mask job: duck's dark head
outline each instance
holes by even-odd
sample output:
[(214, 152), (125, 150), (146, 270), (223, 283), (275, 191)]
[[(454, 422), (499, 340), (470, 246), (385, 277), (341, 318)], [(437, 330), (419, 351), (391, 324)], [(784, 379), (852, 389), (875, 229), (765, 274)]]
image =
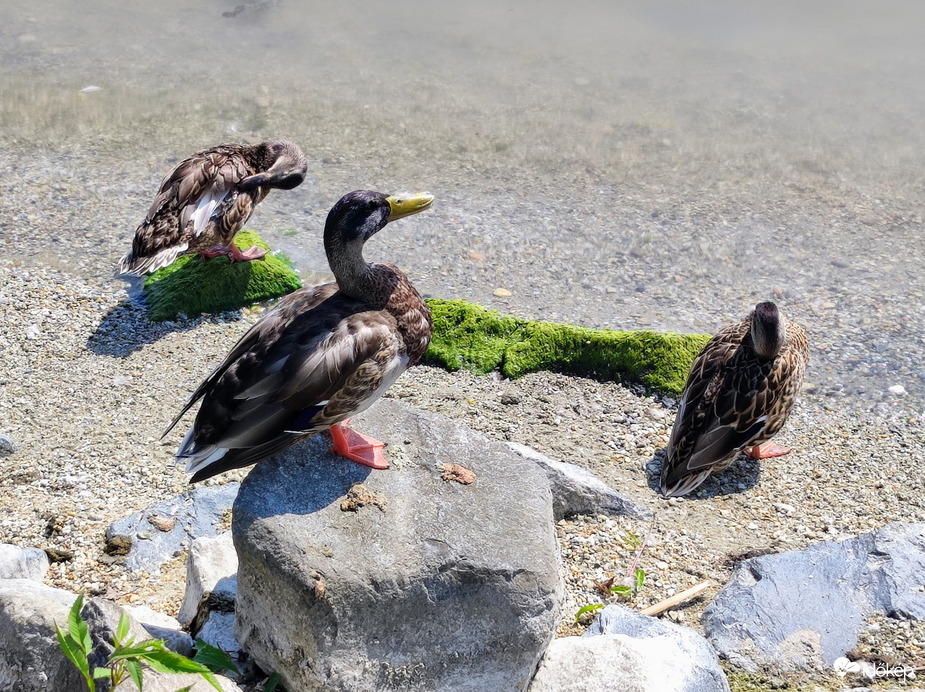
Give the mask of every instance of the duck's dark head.
[(772, 359), (778, 355), (786, 343), (786, 333), (787, 321), (773, 302), (763, 302), (756, 305), (752, 316), (751, 331), (752, 339), (756, 353), (763, 358)]
[(288, 190), (295, 188), (304, 181), (307, 171), (307, 161), (301, 149), (294, 143), (287, 141), (266, 141), (257, 146), (257, 154), (258, 168), (262, 171), (246, 178), (238, 185), (241, 190), (249, 190), (260, 186)]
[(362, 257), (362, 249), (365, 242), (391, 221), (420, 212), (430, 207), (434, 199), (433, 195), (426, 193), (391, 195), (373, 191), (362, 190), (349, 193), (340, 199), (329, 212), (324, 229), (324, 244), (330, 265), (343, 290), (349, 290), (350, 276), (363, 272), (367, 266)]

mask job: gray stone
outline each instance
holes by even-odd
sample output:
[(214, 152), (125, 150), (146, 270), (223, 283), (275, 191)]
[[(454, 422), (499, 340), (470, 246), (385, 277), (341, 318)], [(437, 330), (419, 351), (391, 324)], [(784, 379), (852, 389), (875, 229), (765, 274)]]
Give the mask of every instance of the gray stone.
[(763, 666), (780, 671), (807, 670), (830, 671), (835, 660), (853, 648), (869, 614), (878, 613), (893, 617), (921, 620), (925, 614), (925, 523), (889, 524), (880, 530), (843, 541), (817, 544), (803, 550), (763, 556), (744, 561), (736, 568), (729, 582), (704, 612), (703, 621), (707, 635), (722, 657), (739, 667), (752, 672)]
[(201, 639), (207, 643), (223, 650), (236, 659), (242, 649), (234, 633), (235, 617), (234, 610), (229, 611), (209, 610), (203, 617), (196, 635), (197, 639)]
[(599, 613), (580, 641), (568, 641), (576, 638), (564, 638), (556, 641), (547, 653), (530, 692), (548, 692), (559, 689), (591, 692), (595, 690), (671, 690), (679, 692), (728, 692), (729, 687), (715, 652), (704, 637), (692, 629), (650, 616), (620, 605), (610, 605)]
[(22, 548), (9, 544), (0, 544), (0, 579), (29, 579), (41, 582), (49, 566), (49, 561), (44, 551), (36, 548)]
[[(113, 650), (114, 635), (120, 619), (125, 611), (113, 602), (103, 599), (95, 598), (84, 605), (82, 616), (86, 622), (92, 638), (95, 644), (94, 653), (98, 658), (95, 665), (103, 665)], [(207, 692), (216, 689), (198, 674), (161, 673), (146, 667), (143, 674), (143, 687), (146, 692), (174, 692), (189, 685), (193, 685), (191, 692)], [(150, 630), (127, 613), (129, 617), (129, 636), (134, 638), (136, 643), (153, 636)], [(230, 680), (221, 676), (215, 676), (224, 692), (240, 692), (240, 687)], [(130, 680), (119, 686), (118, 690), (138, 690)]]
[(194, 539), (203, 536), (215, 536), (221, 529), (221, 524), (230, 508), (238, 491), (239, 483), (230, 483), (223, 485), (198, 488), (171, 499), (156, 504), (110, 525), (106, 532), (107, 552), (111, 554), (127, 553), (124, 560), (126, 568), (133, 571), (145, 570), (156, 573), (163, 564), (186, 551)]
[(8, 436), (0, 434), (0, 458), (11, 455), (18, 450), (16, 443)]
[(80, 690), (85, 686), (82, 676), (65, 657), (61, 651), (55, 633), (55, 621), (66, 629), (68, 612), (77, 595), (25, 579), (0, 580), (0, 690), (20, 692), (47, 692), (51, 690)]
[(234, 547), (231, 532), (226, 532), (215, 537), (202, 537), (193, 541), (189, 552), (185, 594), (179, 611), (178, 620), (185, 626), (190, 625), (196, 617), (201, 604), (213, 594), (231, 603), (232, 609), (236, 596), (238, 559)]
[(193, 656), (193, 638), (181, 629), (181, 624), (174, 618), (166, 614), (158, 612), (145, 605), (133, 606), (127, 605), (122, 608), (147, 631), (148, 635), (152, 638), (164, 640), (170, 649), (185, 656)]
[[(30, 580), (0, 580), (0, 689), (4, 692), (38, 692), (84, 690), (86, 686), (81, 675), (60, 649), (55, 630), (55, 622), (66, 632), (69, 611), (76, 598), (75, 594), (43, 585)], [(81, 616), (87, 624), (93, 645), (89, 663), (92, 667), (105, 665), (113, 649), (114, 634), (124, 610), (106, 599), (95, 598), (84, 604)], [(180, 675), (159, 673), (146, 669), (143, 676), (144, 690), (154, 692), (172, 692), (191, 684), (197, 692), (215, 690), (199, 675)], [(156, 635), (129, 615), (129, 635), (139, 642)], [(217, 676), (224, 692), (239, 692), (240, 688), (228, 679)], [(102, 692), (109, 689), (108, 681), (98, 681), (98, 689)], [(123, 683), (118, 690), (136, 690), (131, 683)]]
[(539, 465), (546, 475), (552, 491), (554, 516), (557, 521), (568, 516), (586, 514), (623, 515), (646, 519), (651, 518), (652, 512), (624, 497), (604, 483), (592, 473), (576, 465), (554, 460), (527, 446), (513, 442), (507, 442), (508, 446), (521, 456)]
[(659, 637), (637, 639), (626, 635), (605, 635), (590, 638), (580, 637), (563, 637), (552, 642), (530, 688), (529, 692), (642, 692), (667, 691), (728, 692), (729, 688), (720, 670), (720, 677), (700, 676), (692, 680), (689, 671), (675, 657), (680, 653), (669, 638)]
[[(541, 470), (507, 448), (453, 421), (387, 399), (354, 420), (353, 426), (388, 443), (389, 471), (374, 471), (331, 455), (327, 436), (315, 437), (272, 460), (257, 465), (244, 482), (233, 512), (233, 533), (239, 557), (236, 633), (243, 647), (264, 669), (278, 671), (287, 690), (525, 690), (560, 619), (563, 594), (549, 485)], [(459, 464), (476, 475), (471, 485), (443, 479), (444, 465)]]

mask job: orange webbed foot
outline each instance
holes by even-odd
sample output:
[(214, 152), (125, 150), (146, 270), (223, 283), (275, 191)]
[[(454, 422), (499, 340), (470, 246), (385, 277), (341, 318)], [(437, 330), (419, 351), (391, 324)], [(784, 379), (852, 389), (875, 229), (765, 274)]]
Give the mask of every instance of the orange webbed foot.
[(376, 469), (389, 469), (389, 464), (382, 452), (384, 443), (348, 428), (348, 420), (335, 425), (329, 428), (333, 443), (333, 449), (335, 453), (359, 464)]
[(261, 249), (255, 245), (244, 251), (242, 251), (232, 242), (229, 253), (229, 259), (231, 262), (242, 261), (250, 261), (262, 258), (267, 254), (267, 250)]
[(783, 456), (790, 453), (790, 449), (778, 445), (772, 441), (768, 441), (760, 445), (755, 446), (745, 451), (746, 457), (752, 459), (762, 459)]

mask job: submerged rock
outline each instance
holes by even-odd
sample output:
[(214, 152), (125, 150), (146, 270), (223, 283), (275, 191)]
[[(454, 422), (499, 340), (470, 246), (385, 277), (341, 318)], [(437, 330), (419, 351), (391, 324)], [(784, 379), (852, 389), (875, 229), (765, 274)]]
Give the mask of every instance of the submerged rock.
[[(248, 306), (258, 302), (280, 297), (301, 287), (302, 282), (298, 274), (285, 259), (271, 253), (259, 260), (230, 263), (226, 256), (202, 261), (198, 256), (185, 255), (178, 258), (170, 265), (154, 273), (144, 281), (144, 294), (151, 320), (160, 321), (173, 319), (181, 313), (193, 318), (203, 312), (216, 313)], [(253, 231), (243, 230), (236, 237), (237, 247), (246, 248), (254, 245), (268, 251), (270, 247)]]
[[(265, 669), (279, 672), (287, 689), (384, 690), (525, 690), (559, 621), (563, 596), (549, 485), (538, 466), (464, 426), (435, 415), (418, 412), (401, 403), (385, 400), (353, 421), (357, 429), (386, 441), (391, 470), (374, 471), (331, 455), (327, 437), (317, 436), (272, 460), (259, 464), (244, 482), (233, 512), (233, 531), (239, 558), (236, 632), (243, 647)], [(456, 465), (472, 473), (464, 484), (443, 469)]]

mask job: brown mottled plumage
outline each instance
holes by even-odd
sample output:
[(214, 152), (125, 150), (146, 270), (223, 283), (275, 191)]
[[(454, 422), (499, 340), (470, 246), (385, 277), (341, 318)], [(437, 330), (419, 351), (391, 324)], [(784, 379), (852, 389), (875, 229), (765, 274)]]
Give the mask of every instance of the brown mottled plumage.
[[(710, 340), (695, 360), (688, 378), (666, 452), (661, 475), (661, 488), (664, 496), (682, 496), (694, 490), (711, 474), (728, 468), (740, 450), (767, 442), (784, 425), (797, 398), (809, 359), (808, 342), (802, 329), (782, 316), (773, 302), (759, 303), (753, 312), (742, 322), (724, 328)], [(786, 450), (781, 449), (771, 454), (784, 454)]]
[(145, 219), (136, 230), (131, 250), (120, 260), (118, 274), (143, 275), (168, 265), (182, 254), (205, 253), (215, 246), (225, 247), (233, 260), (255, 259), (263, 254), (252, 248), (242, 254), (233, 244), (234, 237), (247, 221), (258, 203), (264, 199), (272, 188), (291, 189), (303, 183), (307, 168), (306, 160), (298, 145), (285, 141), (269, 141), (254, 145), (221, 145), (193, 155), (181, 162), (165, 177)]
[(238, 342), (222, 363), (198, 388), (169, 427), (167, 433), (196, 401), (203, 399), (196, 419), (177, 452), (177, 458), (187, 458), (187, 471), (194, 473), (191, 481), (198, 481), (224, 471), (252, 464), (277, 453), (311, 435), (339, 424), (369, 406), (409, 367), (417, 363), (429, 344), (432, 330), (430, 310), (404, 274), (392, 264), (367, 264), (362, 258), (362, 243), (392, 220), (429, 208), (434, 197), (427, 195), (400, 197), (358, 190), (343, 197), (327, 216), (324, 234), (326, 252), (337, 282), (301, 289), (281, 300), (277, 308), (252, 327)]

